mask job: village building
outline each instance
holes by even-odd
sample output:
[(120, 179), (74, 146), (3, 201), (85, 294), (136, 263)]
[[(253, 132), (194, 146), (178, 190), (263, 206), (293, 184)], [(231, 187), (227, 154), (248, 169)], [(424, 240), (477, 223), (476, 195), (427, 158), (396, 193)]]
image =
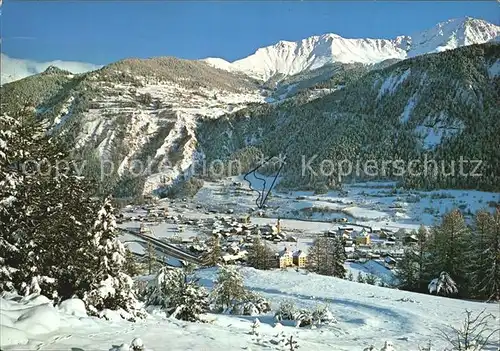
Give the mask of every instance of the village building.
[(364, 228), (362, 231), (355, 233), (353, 233), (353, 238), (358, 245), (370, 245), (371, 243), (371, 234), (367, 231)]
[(285, 248), (285, 249), (278, 253), (277, 257), (278, 259), (278, 267), (280, 268), (284, 268), (293, 266), (293, 253), (287, 248)]
[(304, 251), (300, 250), (293, 252), (293, 264), (298, 267), (301, 268), (305, 267), (307, 263), (307, 255)]
[(417, 237), (413, 234), (409, 235), (406, 235), (403, 240), (404, 244), (408, 245), (418, 243), (419, 241)]
[(393, 258), (390, 256), (386, 256), (384, 259), (384, 266), (385, 264), (386, 268), (393, 269), (395, 268), (397, 261)]

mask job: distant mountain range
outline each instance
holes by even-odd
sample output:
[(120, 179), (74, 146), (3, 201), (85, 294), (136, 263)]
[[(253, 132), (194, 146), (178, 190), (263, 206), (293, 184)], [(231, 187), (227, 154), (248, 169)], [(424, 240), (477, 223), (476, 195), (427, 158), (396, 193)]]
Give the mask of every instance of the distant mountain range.
[(500, 33), (500, 27), (483, 20), (468, 17), (457, 19), (453, 19), (440, 23), (428, 30), (407, 36), (399, 36), (393, 40), (383, 39), (347, 39), (335, 34), (326, 34), (318, 36), (313, 36), (296, 42), (280, 41), (274, 45), (258, 49), (254, 54), (231, 63), (219, 58), (208, 58), (204, 61), (216, 67), (227, 70), (240, 71), (257, 78), (266, 80), (277, 74), (294, 75), (306, 70), (312, 70), (334, 62), (347, 63), (375, 63), (390, 59), (404, 59), (424, 54), (439, 52), (473, 44), (479, 44), (499, 39)]
[[(332, 63), (376, 63), (389, 59), (403, 59), (429, 53), (433, 53), (473, 44), (479, 44), (499, 39), (500, 33), (500, 27), (483, 20), (466, 17), (439, 23), (433, 28), (409, 36), (405, 35), (399, 36), (392, 40), (363, 38), (359, 39), (348, 39), (335, 34), (326, 34), (318, 36), (313, 36), (296, 42), (280, 41), (274, 45), (260, 48), (253, 54), (245, 58), (230, 63), (220, 58), (207, 58), (201, 60), (217, 68), (232, 71), (242, 72), (254, 78), (265, 81), (278, 74), (286, 76), (298, 74), (307, 70), (313, 70)], [(1, 53), (1, 83), (3, 84), (23, 78), (27, 76), (43, 72), (48, 66), (55, 66), (73, 73), (81, 73), (97, 69), (103, 66), (88, 63), (64, 61), (40, 62), (29, 60), (11, 58)]]

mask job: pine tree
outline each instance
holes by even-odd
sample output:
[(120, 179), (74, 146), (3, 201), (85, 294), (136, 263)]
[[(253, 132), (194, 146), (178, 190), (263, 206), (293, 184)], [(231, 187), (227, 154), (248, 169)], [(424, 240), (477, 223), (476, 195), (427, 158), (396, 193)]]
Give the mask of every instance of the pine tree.
[(375, 277), (373, 274), (369, 274), (366, 276), (365, 283), (366, 283), (370, 285), (375, 285), (377, 281), (376, 275)]
[(444, 271), (448, 273), (456, 282), (459, 290), (462, 295), (467, 295), (467, 276), (466, 271), (467, 267), (467, 249), (470, 242), (470, 232), (459, 209), (444, 215), (441, 225), (432, 228), (431, 235), (431, 240), (429, 244), (429, 274), (437, 274)]
[(365, 283), (365, 279), (362, 273), (363, 272), (359, 272), (357, 276), (357, 282), (360, 283)]
[(132, 281), (122, 270), (124, 250), (114, 234), (114, 217), (99, 218), (100, 227), (96, 223), (94, 215), (98, 207), (94, 197), (97, 189), (76, 172), (75, 162), (70, 157), (67, 145), (34, 116), (32, 108), (21, 108), (14, 117), (15, 123), (7, 117), (1, 117), (0, 152), (0, 181), (4, 186), (0, 187), (0, 213), (2, 224), (9, 224), (0, 242), (0, 286), (24, 294), (38, 293), (61, 301), (74, 295), (83, 298), (92, 295), (91, 290), (97, 291), (102, 281), (113, 281), (108, 286), (114, 288), (114, 298), (100, 305), (104, 308), (123, 307), (127, 310)]
[(147, 250), (146, 255), (148, 267), (148, 274), (150, 275), (156, 272), (157, 269), (159, 268), (158, 259), (155, 248), (149, 240), (147, 243)]
[(427, 258), (429, 249), (428, 248), (428, 240), (429, 234), (427, 230), (422, 224), (417, 231), (416, 236), (418, 240), (417, 247), (414, 258), (416, 262), (417, 266), (417, 278), (418, 282), (416, 287), (418, 291), (424, 291), (426, 284), (430, 277), (426, 272), (427, 272), (428, 259)]
[(248, 265), (254, 268), (264, 270), (268, 270), (276, 266), (276, 262), (275, 255), (272, 249), (264, 243), (258, 237), (253, 240), (253, 244), (248, 250), (247, 261)]
[(327, 275), (343, 278), (345, 277), (346, 271), (344, 264), (346, 258), (344, 246), (342, 240), (337, 237), (328, 237), (325, 236), (315, 239), (309, 251), (308, 258), (308, 269), (318, 274)]
[(208, 297), (209, 295), (207, 291), (197, 283), (199, 281), (195, 279), (189, 279), (185, 274), (185, 280), (181, 282), (179, 291), (172, 297), (172, 305), (171, 309), (175, 308), (170, 315), (172, 317), (183, 320), (193, 322), (199, 321), (201, 319), (200, 315), (208, 311), (209, 301)]
[(477, 212), (475, 219), (475, 231), (472, 242), (470, 256), (471, 286), (470, 288), (473, 296), (477, 298), (481, 298), (489, 300), (500, 300), (500, 209), (497, 208), (493, 215), (485, 211)]
[(208, 250), (202, 256), (202, 264), (205, 266), (212, 267), (217, 265), (221, 260), (222, 254), (222, 250), (220, 246), (220, 239), (219, 235), (214, 235), (207, 241)]
[(135, 257), (133, 253), (131, 252), (129, 248), (126, 248), (125, 261), (125, 263), (124, 268), (126, 273), (130, 276), (135, 276), (139, 275), (140, 271), (140, 270)]
[(75, 171), (65, 147), (57, 138), (47, 132), (45, 126), (35, 118), (29, 107), (17, 110), (14, 123), (10, 117), (2, 116), (1, 137), (0, 182), (4, 185), (0, 191), (0, 213), (2, 224), (6, 224), (0, 243), (0, 255), (2, 263), (0, 282), (6, 289), (15, 290), (22, 294), (39, 293), (52, 298), (59, 296), (60, 298), (77, 293), (86, 285), (85, 278), (76, 276), (79, 270), (75, 266), (75, 262), (80, 261), (82, 241), (92, 224), (89, 216), (95, 204), (91, 197), (92, 189)]
[(243, 278), (234, 266), (224, 266), (220, 268), (217, 281), (212, 292), (212, 298), (215, 308), (220, 311), (224, 311), (235, 306), (238, 303), (242, 302), (248, 294), (243, 285)]
[(403, 258), (401, 260), (398, 264), (398, 269), (396, 273), (397, 278), (399, 282), (399, 288), (407, 290), (416, 290), (419, 282), (418, 275), (418, 269), (416, 261), (416, 256), (414, 250), (410, 248), (411, 249), (405, 249)]

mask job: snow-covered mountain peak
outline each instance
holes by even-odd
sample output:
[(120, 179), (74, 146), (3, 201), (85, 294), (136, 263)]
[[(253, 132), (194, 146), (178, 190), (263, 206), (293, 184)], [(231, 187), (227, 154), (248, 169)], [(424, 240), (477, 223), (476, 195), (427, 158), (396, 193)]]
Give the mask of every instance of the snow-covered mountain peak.
[(494, 40), (500, 35), (500, 27), (483, 20), (466, 17), (453, 19), (439, 23), (434, 27), (425, 31), (412, 35), (410, 49), (408, 53), (408, 57), (412, 57), (428, 53), (434, 53), (474, 44), (478, 44)]
[(485, 43), (489, 41), (498, 40), (500, 33), (500, 27), (485, 21), (468, 17), (464, 17), (441, 22), (432, 28), (412, 35), (401, 35), (392, 40), (386, 39), (371, 39), (367, 38), (349, 39), (333, 33), (312, 36), (298, 41), (280, 41), (273, 45), (257, 49), (254, 54), (231, 63), (224, 60), (212, 58), (203, 60), (209, 64), (221, 69), (241, 71), (251, 76), (265, 80), (277, 74), (290, 75), (317, 68), (333, 62), (348, 63), (356, 62), (363, 63), (375, 63), (390, 59), (403, 59), (429, 53), (433, 53), (457, 48), (462, 46)]
[(329, 33), (323, 35), (310, 37), (296, 42), (286, 41), (281, 41), (273, 45), (258, 49), (254, 54), (230, 64), (230, 68), (245, 72), (250, 75), (265, 80), (276, 74), (293, 75), (309, 69), (314, 69), (333, 62), (341, 62), (345, 63), (356, 62), (369, 63), (382, 61), (389, 58), (404, 58), (405, 51), (394, 47), (389, 40), (379, 39), (346, 39), (336, 34)]

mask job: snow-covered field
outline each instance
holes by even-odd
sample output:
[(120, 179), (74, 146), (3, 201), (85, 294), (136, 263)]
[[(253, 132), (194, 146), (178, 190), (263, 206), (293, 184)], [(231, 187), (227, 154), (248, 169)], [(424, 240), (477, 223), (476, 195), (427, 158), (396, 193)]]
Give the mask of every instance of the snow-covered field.
[[(295, 335), (301, 350), (361, 350), (372, 344), (379, 350), (386, 340), (391, 341), (396, 350), (412, 351), (432, 340), (434, 350), (442, 350), (446, 344), (438, 337), (440, 328), (447, 331), (450, 325), (457, 326), (461, 323), (465, 309), (478, 313), (484, 309), (497, 318), (491, 324), (500, 323), (500, 312), (498, 304), (479, 303), (400, 291), (346, 281), (340, 279), (293, 271), (260, 271), (249, 268), (242, 268), (246, 287), (271, 299), (273, 310), (283, 301), (292, 301), (297, 307), (312, 308), (319, 304), (328, 304), (338, 322), (331, 326), (323, 326), (317, 329), (297, 328), (285, 324), (276, 326), (271, 314), (259, 316), (208, 315), (209, 323), (190, 323), (166, 318), (158, 311), (146, 319), (135, 323), (116, 318), (116, 314), (108, 313), (109, 321), (86, 316), (81, 306), (73, 301), (66, 302), (64, 307), (53, 308), (44, 297), (16, 302), (1, 298), (1, 350), (108, 350), (139, 337), (143, 340), (146, 347), (153, 350), (265, 350), (274, 349), (270, 342), (281, 329), (288, 335)], [(211, 288), (216, 275), (214, 268), (197, 272), (202, 284)], [(260, 320), (261, 341), (257, 343), (250, 333), (250, 326), (256, 317)]]

